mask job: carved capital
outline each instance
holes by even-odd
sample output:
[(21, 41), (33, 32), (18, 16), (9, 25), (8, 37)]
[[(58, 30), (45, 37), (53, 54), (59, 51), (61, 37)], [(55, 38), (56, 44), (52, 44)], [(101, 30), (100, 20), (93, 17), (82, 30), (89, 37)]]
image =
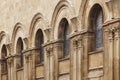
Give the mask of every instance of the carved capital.
[(46, 48), (47, 56), (49, 56), (53, 55), (53, 46), (47, 46)]
[(73, 40), (73, 45), (74, 49), (76, 49), (78, 45), (78, 41), (77, 40)]
[(29, 57), (33, 56), (30, 54), (25, 54), (24, 57), (25, 55), (25, 60), (27, 64), (29, 61)]
[(27, 56), (25, 56), (25, 60), (27, 64), (29, 61), (29, 57)]
[(14, 58), (12, 56), (8, 58), (7, 61), (8, 66), (12, 64), (13, 64), (14, 60)]
[(76, 48), (83, 46), (81, 45), (82, 37), (80, 36), (81, 37), (76, 37), (73, 41), (73, 47)]
[(83, 37), (79, 37), (78, 40), (78, 48), (82, 48), (83, 47), (82, 38)]
[[(114, 39), (118, 39), (120, 36), (120, 29), (118, 25), (119, 24), (114, 25), (110, 24), (112, 25), (108, 26), (109, 27), (104, 30), (104, 31), (108, 33), (108, 35), (107, 35), (109, 40), (112, 41)], [(114, 27), (113, 28), (113, 26), (114, 26)]]
[(115, 32), (114, 33), (114, 37), (117, 41), (118, 38), (120, 38), (120, 28), (117, 28)]

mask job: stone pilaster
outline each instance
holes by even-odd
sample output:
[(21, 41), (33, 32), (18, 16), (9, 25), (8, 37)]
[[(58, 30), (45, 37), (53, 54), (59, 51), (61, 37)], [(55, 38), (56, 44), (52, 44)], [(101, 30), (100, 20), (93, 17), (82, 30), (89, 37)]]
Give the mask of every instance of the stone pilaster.
[(83, 52), (83, 48), (81, 34), (77, 34), (76, 36), (75, 34), (73, 38), (71, 38), (71, 44), (72, 42), (71, 47), (71, 53), (72, 51), (71, 56), (71, 79), (74, 80), (82, 80), (82, 60), (83, 54), (82, 56)]
[(14, 63), (13, 64), (14, 58), (11, 56), (9, 56), (7, 60), (8, 72), (8, 80), (12, 80), (13, 78), (12, 77), (13, 75), (12, 72), (13, 74), (12, 70)]
[(32, 47), (34, 48), (30, 48), (24, 51), (23, 50), (24, 56), (24, 74), (25, 72), (24, 79), (27, 80), (35, 80), (36, 78), (36, 68), (35, 59), (35, 55), (36, 47)]
[(50, 65), (50, 71), (49, 69), (50, 73), (50, 77), (49, 80), (54, 80), (54, 61), (53, 48), (51, 47), (49, 47), (49, 52), (48, 50), (49, 58), (50, 63), (49, 61), (50, 64), (49, 67)]
[(35, 66), (35, 50), (32, 50), (31, 53), (33, 54), (32, 59), (33, 57), (32, 64), (32, 80), (33, 80), (37, 77), (35, 77), (36, 72), (35, 69), (36, 71)]
[(77, 56), (77, 80), (82, 80), (82, 67), (83, 69), (82, 65), (83, 55), (83, 42), (81, 37), (78, 38), (78, 41), (77, 48), (78, 46), (77, 50), (78, 48), (77, 53), (78, 51)]
[(27, 52), (27, 50), (23, 52), (24, 54), (24, 79), (29, 80), (31, 80), (29, 74), (33, 74), (28, 71), (30, 70), (31, 71), (33, 69), (29, 69), (29, 55), (30, 51), (28, 50)]
[(104, 80), (118, 80), (120, 79), (119, 74), (120, 76), (120, 63), (119, 65), (120, 61), (120, 49), (119, 51), (120, 47), (120, 24), (119, 20), (112, 20), (110, 21), (102, 26), (104, 26), (104, 40), (105, 38), (104, 43), (105, 52), (104, 55)]
[(54, 51), (53, 49), (54, 59), (54, 65), (55, 63), (54, 68), (54, 72), (55, 80), (58, 80), (59, 71), (58, 68), (59, 64), (58, 61), (61, 57), (62, 59), (63, 53), (63, 41), (62, 40), (59, 40), (51, 42), (53, 43), (53, 47)]
[(113, 71), (114, 75), (114, 79), (112, 80), (120, 80), (120, 25), (119, 25), (114, 34), (114, 46), (115, 44), (114, 49), (114, 65), (113, 63), (114, 67), (114, 73)]
[(113, 57), (114, 47), (113, 38), (114, 40), (113, 36), (113, 32), (111, 30), (109, 33), (108, 40), (108, 44), (109, 44), (108, 48), (109, 46), (108, 51), (108, 58), (105, 59), (108, 59), (108, 63), (107, 64), (109, 65), (107, 65), (109, 68), (108, 72), (108, 76), (109, 80), (113, 80)]
[(77, 44), (78, 44), (77, 40), (73, 40), (72, 43), (72, 45), (73, 49), (71, 50), (73, 50), (71, 54), (71, 64), (72, 66), (71, 67), (71, 72), (72, 70), (71, 75), (72, 80), (77, 80)]
[(84, 54), (82, 56), (82, 80), (88, 80), (88, 66), (89, 68), (88, 62), (89, 64), (88, 58), (88, 54), (91, 49), (91, 44), (92, 46), (91, 41), (92, 33), (89, 31), (85, 31), (81, 33), (82, 37), (82, 41), (81, 46), (82, 44), (81, 48), (82, 47), (81, 49)]
[[(103, 38), (106, 40), (103, 41), (104, 47), (104, 57), (103, 55), (104, 59), (103, 62), (104, 60), (104, 80), (107, 80), (108, 76), (108, 64), (109, 62), (108, 57), (109, 49), (107, 44), (110, 43), (107, 41), (109, 41), (108, 37), (108, 33), (110, 35), (107, 29), (106, 28), (104, 29)], [(105, 45), (105, 43), (106, 43), (106, 44)]]
[(55, 80), (58, 80), (58, 53), (59, 53), (57, 49), (58, 48), (58, 44), (57, 43), (55, 44), (54, 42), (54, 49), (53, 54), (54, 54), (55, 66), (54, 65), (55, 69)]
[[(14, 80), (17, 80), (17, 64), (16, 66), (17, 62), (17, 57), (19, 56), (15, 54), (13, 55), (14, 57), (14, 62), (13, 60), (14, 63), (13, 68), (13, 72), (12, 76), (13, 76)], [(14, 74), (15, 75), (13, 75), (13, 74)]]
[(46, 75), (45, 78), (46, 76), (45, 80), (54, 80), (54, 61), (53, 48), (52, 44), (47, 44), (45, 47), (45, 53), (46, 51), (45, 56), (45, 70), (46, 68), (45, 75)]

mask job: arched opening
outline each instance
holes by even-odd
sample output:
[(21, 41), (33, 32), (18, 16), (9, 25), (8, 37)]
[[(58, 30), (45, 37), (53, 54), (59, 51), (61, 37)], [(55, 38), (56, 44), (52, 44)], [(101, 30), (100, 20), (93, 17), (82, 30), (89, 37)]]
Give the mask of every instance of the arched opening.
[(3, 45), (1, 53), (1, 61), (2, 59), (1, 66), (1, 70), (2, 74), (6, 74), (7, 72), (7, 50), (5, 45)]
[(44, 60), (44, 49), (42, 45), (43, 43), (44, 45), (44, 38), (43, 33), (41, 29), (37, 29), (39, 30), (36, 32), (35, 43), (36, 50), (36, 54), (35, 58), (36, 56), (35, 60), (36, 58), (35, 63), (38, 64), (39, 64), (43, 62)]
[(95, 4), (92, 8), (90, 12), (89, 23), (90, 21), (90, 30), (92, 33), (91, 46), (91, 51), (94, 51), (102, 48), (103, 46), (103, 32), (102, 28), (103, 20), (103, 13), (102, 8), (99, 4)]
[(23, 66), (23, 60), (24, 62), (23, 57), (23, 52), (22, 52), (24, 48), (23, 45), (23, 43), (22, 38), (18, 38), (17, 44), (16, 47), (17, 60), (17, 69), (24, 67)]
[(65, 57), (69, 55), (69, 48), (70, 44), (69, 33), (70, 33), (69, 24), (66, 18), (64, 18), (60, 21), (58, 31), (58, 39), (63, 40), (63, 56), (61, 57)]

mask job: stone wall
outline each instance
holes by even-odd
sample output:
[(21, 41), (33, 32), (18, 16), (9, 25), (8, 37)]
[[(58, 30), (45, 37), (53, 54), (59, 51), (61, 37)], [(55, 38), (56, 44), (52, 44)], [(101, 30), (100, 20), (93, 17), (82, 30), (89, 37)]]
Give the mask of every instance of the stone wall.
[[(120, 0), (5, 0), (3, 1), (1, 0), (0, 11), (1, 9), (0, 16), (0, 52), (1, 50), (0, 61), (1, 65), (0, 66), (0, 80), (119, 80), (120, 78), (120, 49), (119, 51), (120, 45)], [(92, 45), (96, 43), (94, 41), (90, 41), (91, 39), (90, 24), (89, 20), (90, 16), (90, 12), (92, 9), (95, 4), (96, 6), (96, 4), (101, 6), (103, 13), (103, 22), (102, 26), (103, 34), (103, 45), (102, 49), (90, 52), (90, 45)], [(70, 30), (69, 38), (70, 40), (70, 48), (69, 52), (70, 52), (68, 56), (63, 58), (59, 58), (64, 55), (63, 51), (64, 49), (63, 40), (58, 38), (59, 31), (59, 27), (60, 23), (63, 18), (65, 18), (68, 22)], [(36, 50), (39, 50), (39, 48), (35, 46), (35, 44), (36, 34), (39, 29), (41, 29), (43, 33), (44, 39), (44, 44), (40, 45), (45, 48), (44, 49), (44, 61), (41, 63), (36, 65), (35, 60), (36, 62), (36, 54), (37, 54)], [(17, 46), (19, 37), (20, 38), (21, 38), (23, 42), (23, 49), (21, 53), (23, 54), (23, 67), (17, 69), (18, 57), (21, 57), (20, 56), (17, 52), (18, 47)], [(7, 60), (7, 71), (6, 73), (2, 73), (2, 61), (4, 61), (2, 58), (2, 48), (4, 44), (6, 47), (7, 53), (7, 57), (6, 55), (5, 60)]]

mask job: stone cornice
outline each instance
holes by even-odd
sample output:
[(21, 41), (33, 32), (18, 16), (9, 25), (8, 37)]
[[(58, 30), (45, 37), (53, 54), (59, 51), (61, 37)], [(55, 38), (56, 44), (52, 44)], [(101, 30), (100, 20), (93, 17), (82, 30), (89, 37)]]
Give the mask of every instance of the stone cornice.
[(30, 47), (32, 48), (29, 48), (25, 50), (21, 51), (24, 53), (26, 53), (33, 50), (34, 50), (39, 48), (34, 47)]
[(78, 36), (82, 35), (81, 36), (86, 34), (89, 33), (94, 33), (92, 31), (88, 30), (80, 30), (82, 31), (75, 32), (69, 36), (71, 37), (69, 38), (74, 38), (74, 37)]
[(120, 18), (116, 18), (118, 19), (113, 19), (104, 23), (103, 26), (104, 27), (109, 25), (112, 24), (119, 22), (120, 22)]
[(43, 46), (45, 47), (49, 45), (51, 45), (57, 43), (62, 43), (64, 41), (61, 39), (57, 39), (59, 40), (55, 40), (45, 43)]

